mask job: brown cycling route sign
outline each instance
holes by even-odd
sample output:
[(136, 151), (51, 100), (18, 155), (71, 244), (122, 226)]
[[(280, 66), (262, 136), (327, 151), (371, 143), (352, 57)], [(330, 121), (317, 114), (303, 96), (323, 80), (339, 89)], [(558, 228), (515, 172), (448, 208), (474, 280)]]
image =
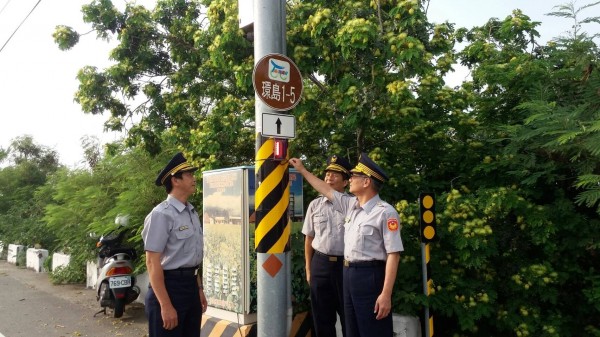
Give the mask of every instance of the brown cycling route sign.
[(281, 54), (267, 54), (260, 59), (256, 64), (253, 73), (253, 85), (256, 93), (260, 100), (270, 108), (277, 111), (285, 111), (294, 108), (299, 102), (302, 95), (303, 89), (302, 77), (298, 68), (292, 60), (286, 56)]

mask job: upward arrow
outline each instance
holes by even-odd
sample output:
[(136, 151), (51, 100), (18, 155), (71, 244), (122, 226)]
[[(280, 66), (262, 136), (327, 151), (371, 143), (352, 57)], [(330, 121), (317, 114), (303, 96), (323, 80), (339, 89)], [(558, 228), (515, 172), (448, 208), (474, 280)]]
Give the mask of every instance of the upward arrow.
[(282, 123), (278, 117), (276, 122), (277, 128), (277, 134), (281, 134), (281, 125)]

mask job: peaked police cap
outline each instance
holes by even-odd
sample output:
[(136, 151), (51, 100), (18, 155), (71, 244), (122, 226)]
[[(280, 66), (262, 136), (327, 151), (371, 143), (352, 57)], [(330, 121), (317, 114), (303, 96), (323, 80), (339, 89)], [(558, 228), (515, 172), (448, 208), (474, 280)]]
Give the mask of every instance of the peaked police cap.
[(172, 176), (179, 172), (195, 171), (199, 168), (191, 166), (181, 152), (176, 154), (162, 170), (156, 179), (155, 184), (158, 186), (164, 185), (164, 184), (168, 177)]
[(326, 171), (334, 171), (342, 173), (346, 179), (349, 178), (352, 167), (348, 160), (342, 157), (336, 155), (330, 156), (327, 161), (327, 166), (325, 170)]
[(360, 156), (358, 165), (353, 169), (352, 168), (351, 172), (356, 173), (361, 173), (370, 177), (376, 179), (382, 183), (388, 180), (388, 177), (383, 169), (377, 165), (374, 161), (370, 159), (366, 153), (362, 153)]

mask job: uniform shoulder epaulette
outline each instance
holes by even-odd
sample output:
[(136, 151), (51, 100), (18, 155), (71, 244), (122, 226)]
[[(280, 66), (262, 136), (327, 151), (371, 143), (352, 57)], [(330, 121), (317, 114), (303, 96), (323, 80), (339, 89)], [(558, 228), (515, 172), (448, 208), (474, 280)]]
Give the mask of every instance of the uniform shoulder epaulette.
[(393, 210), (395, 211), (394, 207), (390, 204), (387, 202), (383, 201), (379, 201), (377, 204), (378, 206), (389, 209), (389, 210)]
[(158, 208), (163, 209), (165, 209), (169, 207), (169, 202), (166, 200), (162, 201), (158, 206)]

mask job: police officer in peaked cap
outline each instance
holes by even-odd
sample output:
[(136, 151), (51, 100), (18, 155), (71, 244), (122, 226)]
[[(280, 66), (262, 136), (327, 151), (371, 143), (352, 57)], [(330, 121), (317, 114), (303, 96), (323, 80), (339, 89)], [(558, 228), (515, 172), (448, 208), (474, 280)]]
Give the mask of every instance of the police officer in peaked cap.
[(187, 200), (196, 190), (196, 182), (194, 173), (198, 168), (189, 164), (182, 153), (177, 153), (161, 171), (155, 181), (156, 186), (165, 186), (167, 198), (153, 209), (145, 218), (142, 234), (146, 256), (146, 264), (150, 281), (149, 289), (145, 301), (145, 309), (148, 320), (150, 337), (174, 336), (181, 337), (200, 337), (201, 314), (206, 311), (207, 303), (204, 293), (199, 269), (203, 256), (203, 231), (199, 215), (194, 207)]
[(366, 153), (362, 153), (357, 166), (351, 170), (349, 191), (355, 196), (350, 196), (335, 190), (331, 186), (308, 171), (299, 158), (291, 158), (289, 162), (316, 190), (332, 202), (335, 209), (339, 209), (345, 216), (343, 284), (346, 337), (393, 337), (393, 327), (391, 305), (392, 291), (403, 246), (400, 234), (400, 221), (398, 213), (391, 205), (380, 199), (379, 191), (388, 179), (387, 175)]
[[(336, 336), (336, 315), (340, 316), (342, 328), (342, 333), (345, 337), (343, 302), (343, 265), (344, 243), (344, 214), (339, 210), (334, 209), (333, 203), (324, 196), (320, 195), (310, 203), (308, 207), (302, 232), (305, 236), (305, 263), (307, 282), (309, 282), (313, 323), (313, 331), (316, 337)], [(334, 155), (327, 159), (324, 182), (340, 193), (344, 193), (349, 183), (350, 171), (352, 167), (348, 161), (342, 157)]]

